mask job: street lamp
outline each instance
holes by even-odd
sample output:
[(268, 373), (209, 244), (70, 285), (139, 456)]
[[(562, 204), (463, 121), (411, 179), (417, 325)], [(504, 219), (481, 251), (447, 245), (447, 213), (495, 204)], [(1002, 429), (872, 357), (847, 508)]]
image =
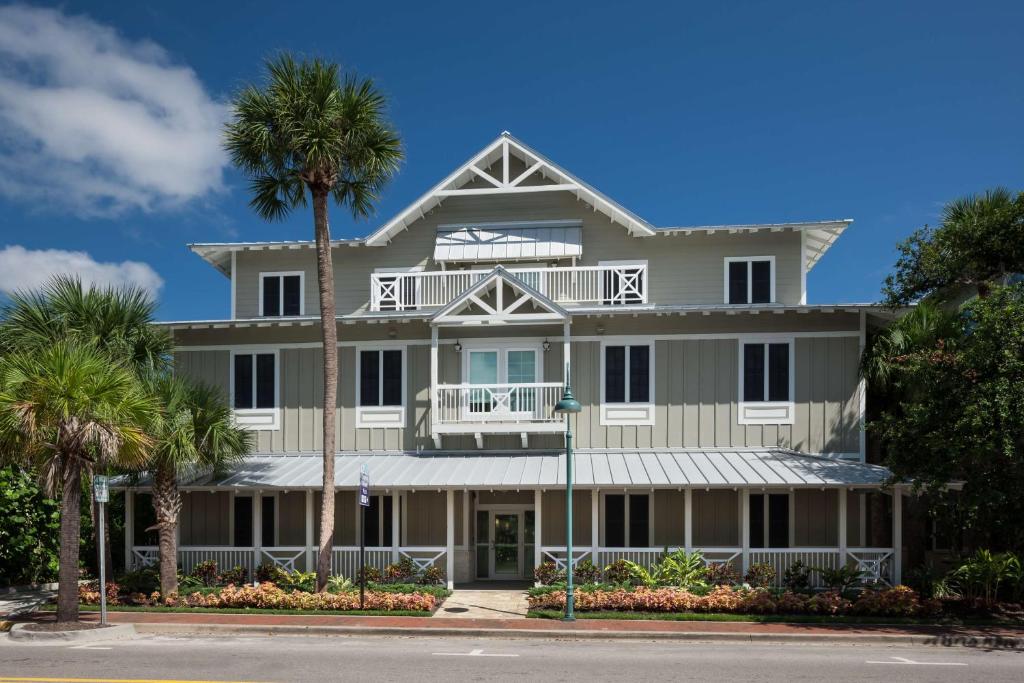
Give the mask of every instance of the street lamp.
[(564, 621), (574, 621), (574, 604), (573, 581), (574, 568), (573, 557), (573, 468), (572, 435), (569, 415), (581, 412), (581, 404), (574, 398), (567, 378), (563, 395), (554, 408), (554, 412), (558, 414), (565, 414), (566, 418), (566, 555), (567, 576), (566, 607)]

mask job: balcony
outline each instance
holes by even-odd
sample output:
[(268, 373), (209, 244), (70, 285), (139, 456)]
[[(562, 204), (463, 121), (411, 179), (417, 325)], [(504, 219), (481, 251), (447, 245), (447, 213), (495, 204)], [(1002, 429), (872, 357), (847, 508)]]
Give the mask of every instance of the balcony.
[[(540, 268), (510, 268), (507, 272), (559, 305), (577, 306), (581, 305), (610, 306), (645, 304), (648, 300), (648, 272), (646, 264), (635, 264)], [(371, 311), (402, 311), (443, 307), (490, 274), (492, 270), (464, 270), (371, 274)]]
[(559, 383), (519, 383), (515, 384), (439, 384), (435, 390), (436, 410), (433, 430), (435, 434), (464, 434), (505, 433), (559, 433), (565, 430), (564, 418), (554, 413), (554, 406), (561, 397), (563, 386)]

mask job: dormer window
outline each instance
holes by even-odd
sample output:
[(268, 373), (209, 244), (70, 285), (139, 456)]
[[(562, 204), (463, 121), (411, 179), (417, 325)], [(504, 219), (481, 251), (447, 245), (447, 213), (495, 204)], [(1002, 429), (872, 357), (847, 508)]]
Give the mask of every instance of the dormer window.
[(304, 272), (282, 272), (260, 273), (260, 309), (259, 313), (261, 317), (298, 316), (304, 314)]
[(773, 255), (763, 257), (730, 257), (725, 259), (725, 304), (763, 304), (775, 302), (775, 261)]

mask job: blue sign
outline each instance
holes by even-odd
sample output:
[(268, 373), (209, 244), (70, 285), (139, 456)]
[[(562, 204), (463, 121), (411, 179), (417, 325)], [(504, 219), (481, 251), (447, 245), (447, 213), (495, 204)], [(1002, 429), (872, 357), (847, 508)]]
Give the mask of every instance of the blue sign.
[(369, 480), (368, 465), (363, 464), (360, 469), (359, 492), (359, 505), (366, 507), (370, 506)]

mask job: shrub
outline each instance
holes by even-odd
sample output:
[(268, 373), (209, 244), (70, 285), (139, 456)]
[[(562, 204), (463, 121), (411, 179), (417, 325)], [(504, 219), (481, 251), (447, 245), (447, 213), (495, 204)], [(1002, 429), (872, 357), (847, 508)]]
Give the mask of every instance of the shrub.
[(630, 564), (627, 560), (620, 559), (606, 566), (604, 572), (606, 581), (613, 584), (625, 584), (630, 582), (631, 575)]
[(18, 467), (10, 466), (0, 468), (0, 586), (27, 584), (56, 580), (58, 566), (59, 530), (59, 510), (56, 502), (46, 497), (32, 473)]
[[(170, 596), (164, 600), (164, 604), (170, 606), (184, 605), (192, 607), (324, 610), (347, 611), (359, 609), (359, 595), (355, 591), (336, 593), (317, 593), (294, 590), (290, 592), (268, 582), (255, 587), (248, 585), (237, 587), (232, 585), (210, 594), (194, 593), (182, 598)], [(399, 610), (430, 611), (436, 606), (436, 597), (425, 593), (403, 593), (376, 591), (366, 591), (365, 596), (365, 609), (391, 611)]]
[(391, 583), (405, 583), (413, 579), (418, 575), (418, 571), (413, 561), (409, 558), (403, 558), (397, 563), (387, 565), (384, 570), (383, 575), (384, 581)]
[(810, 586), (810, 568), (805, 565), (801, 560), (796, 560), (786, 569), (783, 575), (783, 584), (790, 592), (799, 592), (808, 590)]
[(804, 594), (786, 591), (776, 599), (776, 610), (781, 613), (796, 614), (800, 614), (807, 611), (807, 605), (808, 597)]
[(751, 590), (741, 592), (740, 612), (749, 613), (765, 614), (774, 612), (778, 609), (778, 605), (777, 601), (771, 592), (765, 588), (758, 588)]
[(316, 589), (316, 572), (307, 572), (295, 571), (293, 572), (285, 572), (285, 576), (279, 585), (282, 589), (289, 590), (294, 590), (313, 593)]
[(248, 582), (249, 572), (245, 567), (240, 566), (236, 566), (220, 575), (220, 583), (240, 585)]
[(445, 577), (444, 572), (440, 567), (434, 566), (430, 566), (419, 575), (418, 582), (424, 585), (441, 585), (445, 583)]
[(846, 612), (850, 607), (851, 603), (837, 591), (826, 591), (813, 596), (806, 602), (806, 609), (809, 613), (834, 615)]
[(917, 593), (912, 589), (902, 584), (894, 587), (881, 590), (866, 590), (861, 593), (851, 607), (851, 612), (858, 614), (873, 615), (902, 616), (914, 616), (922, 612), (922, 605)]
[(746, 583), (755, 588), (767, 588), (773, 586), (776, 576), (776, 572), (773, 566), (768, 563), (753, 563), (750, 566), (744, 578)]
[(588, 559), (576, 563), (573, 574), (575, 583), (580, 584), (590, 584), (600, 582), (601, 574), (600, 569), (594, 565), (592, 561)]
[[(78, 590), (80, 603), (85, 604), (100, 604), (99, 581), (90, 581), (88, 582), (79, 584)], [(120, 604), (120, 586), (116, 583), (111, 581), (106, 583), (106, 599), (108, 605), (116, 605)]]
[(351, 579), (339, 575), (337, 576), (329, 576), (327, 583), (327, 589), (331, 592), (335, 593), (353, 590), (355, 587)]
[(381, 583), (382, 579), (381, 571), (375, 567), (367, 565), (362, 568), (358, 575), (359, 580), (363, 580), (365, 576), (366, 583)]
[(536, 582), (542, 585), (551, 585), (565, 581), (565, 572), (558, 569), (555, 561), (547, 560), (535, 568), (534, 573), (534, 577)]
[(1020, 559), (1012, 553), (993, 553), (986, 549), (978, 549), (976, 553), (951, 572), (950, 576), (960, 585), (966, 598), (982, 600), (987, 607), (994, 604), (998, 596), (1001, 584), (1005, 582), (1014, 584), (1013, 591), (1019, 595), (1021, 578), (1023, 575)]
[(217, 584), (219, 579), (218, 572), (218, 566), (215, 560), (206, 560), (197, 564), (190, 573), (192, 577), (198, 579), (204, 586), (213, 586)]
[(739, 574), (731, 562), (715, 562), (707, 565), (706, 579), (709, 584), (716, 586), (730, 586), (739, 582)]
[(655, 573), (660, 584), (682, 587), (687, 589), (707, 586), (706, 581), (708, 569), (702, 553), (698, 550), (688, 554), (685, 550), (677, 550), (671, 553), (666, 553), (658, 564)]
[(279, 584), (286, 580), (287, 576), (287, 572), (274, 563), (268, 561), (259, 565), (254, 572), (255, 580), (260, 583), (269, 582)]
[(830, 591), (837, 592), (842, 596), (846, 596), (849, 590), (863, 579), (864, 573), (855, 567), (848, 565), (844, 565), (836, 569), (826, 568), (815, 568), (820, 574), (825, 585)]
[(159, 575), (158, 570), (147, 567), (135, 571), (129, 572), (120, 577), (117, 582), (124, 591), (128, 593), (143, 593), (148, 594), (158, 589), (160, 584)]

